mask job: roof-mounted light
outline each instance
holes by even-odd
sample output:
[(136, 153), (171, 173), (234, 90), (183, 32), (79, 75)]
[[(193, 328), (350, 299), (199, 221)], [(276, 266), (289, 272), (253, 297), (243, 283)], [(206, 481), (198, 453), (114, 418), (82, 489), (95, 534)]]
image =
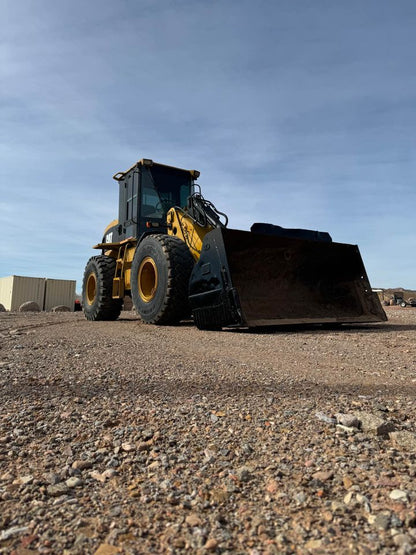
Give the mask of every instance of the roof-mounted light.
[(193, 178), (196, 179), (200, 176), (200, 172), (197, 170), (190, 170), (190, 172)]
[(149, 167), (153, 165), (153, 160), (149, 159), (142, 159), (142, 164), (145, 166), (149, 166)]

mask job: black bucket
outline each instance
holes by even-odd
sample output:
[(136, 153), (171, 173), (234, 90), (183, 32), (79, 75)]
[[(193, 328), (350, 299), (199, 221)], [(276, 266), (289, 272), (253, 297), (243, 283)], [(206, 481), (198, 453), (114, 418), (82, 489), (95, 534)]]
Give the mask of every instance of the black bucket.
[(205, 236), (201, 256), (193, 271), (190, 282), (190, 300), (196, 325), (201, 328), (215, 328), (225, 326), (262, 326), (317, 323), (348, 323), (385, 321), (386, 317), (376, 294), (372, 292), (360, 254), (357, 246), (324, 241), (285, 237), (228, 229), (217, 228)]

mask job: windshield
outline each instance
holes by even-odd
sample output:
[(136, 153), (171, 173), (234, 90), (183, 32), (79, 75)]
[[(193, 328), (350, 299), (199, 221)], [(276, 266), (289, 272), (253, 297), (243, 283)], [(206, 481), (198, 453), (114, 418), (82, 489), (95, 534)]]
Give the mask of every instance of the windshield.
[(188, 172), (182, 172), (157, 166), (153, 166), (144, 173), (142, 183), (141, 214), (145, 218), (161, 220), (165, 219), (167, 211), (174, 206), (179, 206), (183, 208), (186, 206), (188, 196), (191, 194), (191, 187), (192, 183), (191, 178)]

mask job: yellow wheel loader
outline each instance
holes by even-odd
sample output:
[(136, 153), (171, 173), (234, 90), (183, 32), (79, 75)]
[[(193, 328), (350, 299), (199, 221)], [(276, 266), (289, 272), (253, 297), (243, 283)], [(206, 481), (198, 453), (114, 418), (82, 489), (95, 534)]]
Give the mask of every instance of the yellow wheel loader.
[(328, 233), (301, 229), (286, 229), (272, 224), (256, 223), (247, 231), (227, 229), (227, 215), (218, 211), (212, 203), (203, 198), (200, 187), (196, 183), (199, 171), (181, 169), (142, 159), (125, 172), (119, 172), (113, 176), (119, 185), (119, 217), (105, 228), (101, 242), (94, 246), (102, 253), (88, 260), (83, 279), (83, 309), (87, 320), (115, 320), (119, 316), (125, 295), (131, 296), (135, 309), (145, 323), (174, 324), (191, 317), (199, 329), (219, 329), (223, 327), (248, 327), (296, 324), (334, 324), (383, 321), (387, 319), (376, 294), (372, 292), (358, 248), (354, 245), (334, 243)]

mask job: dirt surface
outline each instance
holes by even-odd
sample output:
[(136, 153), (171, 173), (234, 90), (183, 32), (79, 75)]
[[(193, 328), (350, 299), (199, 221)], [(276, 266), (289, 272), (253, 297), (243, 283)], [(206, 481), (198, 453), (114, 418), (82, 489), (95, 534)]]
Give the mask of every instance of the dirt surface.
[(0, 402), (0, 553), (28, 554), (33, 553), (242, 553), (412, 553), (416, 551), (416, 308), (385, 307), (390, 321), (380, 325), (253, 332), (242, 331), (200, 332), (189, 323), (176, 327), (148, 326), (126, 311), (117, 322), (87, 322), (81, 313), (0, 313)]

